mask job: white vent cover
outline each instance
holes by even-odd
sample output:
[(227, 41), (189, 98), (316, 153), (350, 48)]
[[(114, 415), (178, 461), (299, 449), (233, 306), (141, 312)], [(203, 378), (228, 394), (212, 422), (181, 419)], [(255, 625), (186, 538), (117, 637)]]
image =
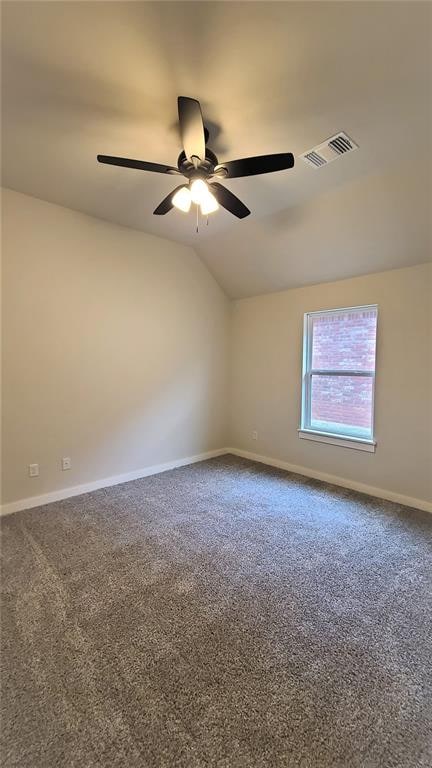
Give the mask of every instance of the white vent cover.
[(345, 132), (341, 132), (331, 137), (321, 144), (306, 152), (300, 155), (306, 163), (314, 167), (319, 167), (327, 164), (342, 155), (353, 151), (359, 147)]

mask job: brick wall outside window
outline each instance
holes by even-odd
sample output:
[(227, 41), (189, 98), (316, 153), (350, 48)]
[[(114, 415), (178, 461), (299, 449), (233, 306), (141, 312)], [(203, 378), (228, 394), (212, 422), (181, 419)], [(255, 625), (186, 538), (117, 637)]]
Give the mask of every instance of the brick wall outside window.
[[(375, 361), (376, 326), (377, 315), (375, 310), (361, 310), (357, 312), (350, 312), (333, 315), (314, 316), (313, 324), (312, 369), (319, 369), (374, 371)], [(329, 422), (367, 429), (371, 427), (373, 384), (372, 378), (331, 376), (312, 376), (312, 389), (311, 426), (316, 427)]]

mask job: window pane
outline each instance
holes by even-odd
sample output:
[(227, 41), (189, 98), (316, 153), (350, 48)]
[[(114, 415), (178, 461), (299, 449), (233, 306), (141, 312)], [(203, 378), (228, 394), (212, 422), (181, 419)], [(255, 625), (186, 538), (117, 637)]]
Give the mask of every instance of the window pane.
[(373, 377), (348, 376), (313, 375), (311, 393), (311, 428), (321, 431), (367, 438), (372, 437), (372, 411)]
[(335, 314), (324, 314), (312, 318), (312, 369), (351, 370), (357, 370), (374, 371), (375, 361), (375, 349), (377, 314), (376, 309), (362, 309), (355, 311), (339, 312)]

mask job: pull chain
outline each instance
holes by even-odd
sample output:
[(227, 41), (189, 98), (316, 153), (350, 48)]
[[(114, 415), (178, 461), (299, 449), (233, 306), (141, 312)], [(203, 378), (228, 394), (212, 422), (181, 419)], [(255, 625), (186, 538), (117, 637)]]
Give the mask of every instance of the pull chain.
[(196, 205), (196, 233), (200, 232), (199, 231), (199, 214), (198, 205)]

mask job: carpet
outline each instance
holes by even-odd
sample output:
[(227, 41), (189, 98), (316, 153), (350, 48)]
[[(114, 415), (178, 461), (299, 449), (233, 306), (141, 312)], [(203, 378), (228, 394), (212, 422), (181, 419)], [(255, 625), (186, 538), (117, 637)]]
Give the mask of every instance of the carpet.
[(427, 514), (231, 456), (226, 456), (2, 518), (2, 668), (3, 767), (12, 768), (153, 768), (157, 767), (216, 768), (430, 768), (432, 761), (432, 630), (432, 517)]

